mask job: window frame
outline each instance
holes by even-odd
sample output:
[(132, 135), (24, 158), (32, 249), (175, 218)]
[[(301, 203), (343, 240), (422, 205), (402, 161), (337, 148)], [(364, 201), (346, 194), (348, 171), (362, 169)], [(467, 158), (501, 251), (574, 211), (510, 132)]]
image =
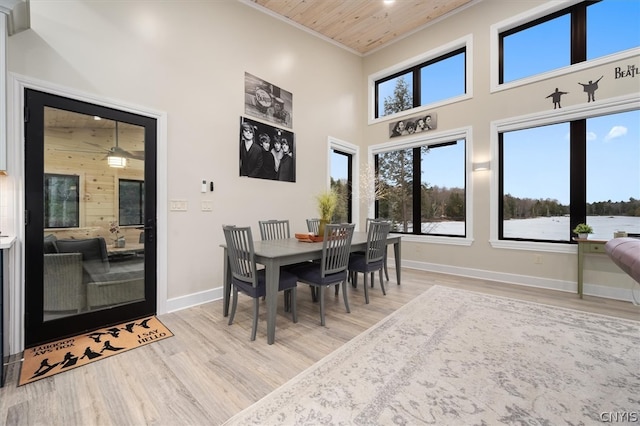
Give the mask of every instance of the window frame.
[[(144, 180), (122, 178), (118, 178), (118, 224), (121, 226), (130, 226), (135, 227), (144, 226), (144, 204), (145, 182)], [(121, 213), (121, 199), (122, 191), (121, 184), (122, 182), (133, 183), (137, 183), (139, 188), (140, 200), (140, 205), (138, 206), (139, 214), (141, 221), (142, 222), (133, 224), (131, 223), (123, 223)]]
[[(434, 134), (418, 134), (414, 137), (408, 138), (400, 142), (387, 142), (369, 147), (369, 157), (372, 166), (376, 155), (398, 150), (407, 149), (444, 144), (463, 139), (465, 140), (465, 207), (465, 236), (452, 235), (450, 236), (406, 233), (402, 233), (403, 241), (418, 242), (427, 242), (431, 243), (464, 246), (469, 246), (474, 242), (473, 211), (473, 196), (474, 190), (473, 186), (474, 178), (472, 174), (471, 160), (473, 157), (473, 148), (472, 127), (464, 127)], [(375, 209), (377, 212), (377, 202)]]
[[(79, 198), (80, 190), (80, 175), (73, 175), (57, 173), (44, 173), (44, 184), (43, 188), (44, 194), (44, 201), (43, 205), (44, 215), (44, 229), (79, 229), (82, 225), (80, 221), (80, 196)], [(49, 226), (47, 219), (50, 215), (50, 205), (51, 201), (49, 197), (48, 185), (48, 181), (51, 177), (62, 178), (72, 180), (76, 188), (75, 201), (75, 222), (78, 224), (74, 226)]]
[[(431, 110), (437, 107), (462, 101), (473, 97), (473, 36), (470, 34), (426, 52), (368, 76), (369, 99), (368, 104), (368, 125), (389, 120), (424, 111)], [(465, 54), (465, 90), (464, 94), (429, 104), (418, 106), (402, 111), (380, 117), (376, 116), (378, 107), (377, 84), (414, 70), (413, 84), (413, 101), (416, 106), (416, 96), (420, 97), (420, 71), (425, 66), (453, 56), (463, 50)]]
[[(571, 0), (564, 2), (550, 2), (492, 25), (490, 29), (490, 93), (494, 93), (569, 74), (606, 64), (632, 58), (640, 54), (640, 48), (634, 48), (589, 60), (586, 59), (586, 46), (582, 46), (582, 52), (572, 52), (571, 65), (505, 83), (500, 83), (502, 65), (501, 34), (509, 32), (519, 27), (525, 27), (536, 22), (543, 22), (554, 17), (561, 15), (563, 11), (570, 11), (574, 9), (582, 9), (586, 17), (586, 7), (581, 7), (580, 3), (588, 3), (584, 0)], [(576, 60), (583, 56), (583, 60)]]
[[(490, 137), (491, 153), (497, 167), (492, 167), (490, 171), (491, 175), (490, 204), (490, 243), (493, 248), (544, 251), (559, 253), (576, 253), (577, 245), (573, 241), (565, 242), (561, 241), (553, 242), (513, 239), (504, 240), (499, 238), (499, 228), (502, 215), (500, 208), (502, 195), (500, 185), (501, 162), (499, 146), (499, 134), (503, 132), (521, 130), (541, 126), (588, 119), (604, 115), (627, 112), (640, 109), (640, 98), (636, 93), (612, 99), (599, 100), (597, 105), (589, 103), (569, 109), (551, 110), (529, 115), (497, 120), (490, 123), (491, 130)], [(572, 210), (581, 206), (573, 206), (573, 192), (570, 209)], [(584, 208), (586, 213), (586, 201)]]

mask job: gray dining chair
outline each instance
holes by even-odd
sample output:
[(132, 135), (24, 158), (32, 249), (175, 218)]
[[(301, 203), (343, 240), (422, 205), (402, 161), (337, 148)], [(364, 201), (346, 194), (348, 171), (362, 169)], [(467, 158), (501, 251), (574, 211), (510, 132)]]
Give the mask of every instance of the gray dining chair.
[[(251, 339), (255, 341), (259, 314), (259, 299), (266, 295), (266, 274), (265, 269), (257, 269), (252, 233), (250, 227), (222, 226), (226, 242), (233, 292), (233, 301), (228, 324), (232, 325), (236, 311), (239, 291), (253, 298), (253, 321)], [(293, 322), (297, 323), (296, 300), (296, 292), (297, 280), (296, 276), (284, 270), (280, 270), (279, 291), (292, 290), (291, 307)]]
[[(383, 268), (386, 281), (389, 281), (388, 265), (387, 258), (387, 249), (385, 245), (384, 253)], [(369, 224), (374, 221), (383, 221), (391, 223), (388, 219), (382, 218), (367, 218), (366, 220), (365, 231), (367, 231), (368, 233), (369, 228)], [(371, 284), (373, 287), (373, 280)]]
[(349, 264), (349, 273), (353, 287), (357, 287), (357, 277), (360, 272), (364, 274), (364, 291), (366, 304), (369, 304), (368, 282), (368, 276), (371, 275), (371, 285), (373, 288), (374, 278), (374, 273), (378, 270), (380, 284), (383, 295), (386, 295), (382, 273), (383, 273), (386, 249), (386, 241), (390, 228), (390, 222), (372, 221), (368, 225), (366, 249), (364, 253), (354, 253), (350, 255)]
[(309, 232), (315, 234), (313, 235), (318, 235), (319, 229), (320, 219), (318, 218), (311, 218), (313, 219), (308, 219), (306, 220), (308, 231)]
[[(269, 220), (259, 221), (259, 228), (262, 240), (270, 240), (291, 238), (289, 220), (284, 219), (282, 220), (275, 220)], [(285, 302), (285, 311), (290, 311), (291, 301), (291, 292), (287, 289), (284, 294)], [(283, 269), (287, 269), (290, 267), (286, 267)]]
[[(326, 224), (323, 240), (322, 255), (320, 263), (309, 262), (308, 264), (299, 266), (290, 270), (294, 274), (297, 276), (298, 281), (308, 284), (318, 289), (318, 297), (320, 304), (320, 311), (321, 325), (325, 326), (325, 307), (324, 296), (326, 287), (346, 283), (348, 272), (349, 256), (355, 224)], [(349, 314), (350, 310), (348, 302), (347, 286), (343, 284), (343, 298), (346, 310)]]

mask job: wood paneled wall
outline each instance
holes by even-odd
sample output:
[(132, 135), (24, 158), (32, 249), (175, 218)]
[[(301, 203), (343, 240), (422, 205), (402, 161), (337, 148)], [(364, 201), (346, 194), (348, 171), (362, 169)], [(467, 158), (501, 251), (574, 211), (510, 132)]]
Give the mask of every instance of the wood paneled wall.
[[(144, 161), (129, 159), (126, 168), (121, 169), (109, 167), (106, 158), (108, 149), (115, 144), (113, 130), (108, 129), (50, 128), (45, 130), (45, 173), (50, 173), (79, 176), (80, 220), (80, 228), (59, 230), (47, 228), (46, 233), (54, 233), (60, 238), (81, 238), (95, 236), (104, 236), (109, 242), (114, 236), (109, 232), (110, 222), (118, 220), (118, 179), (144, 180)], [(118, 145), (127, 150), (144, 150), (143, 138), (140, 131), (120, 129)], [(133, 228), (120, 228), (128, 241), (137, 241), (140, 230)]]

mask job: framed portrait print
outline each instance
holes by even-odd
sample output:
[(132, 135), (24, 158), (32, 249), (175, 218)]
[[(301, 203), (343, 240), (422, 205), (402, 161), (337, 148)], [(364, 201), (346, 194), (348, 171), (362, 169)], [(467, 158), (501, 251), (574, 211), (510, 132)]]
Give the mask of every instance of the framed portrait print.
[(289, 131), (243, 117), (240, 117), (240, 136), (239, 145), (240, 151), (239, 162), (240, 176), (280, 181), (296, 182), (295, 139), (295, 134)]

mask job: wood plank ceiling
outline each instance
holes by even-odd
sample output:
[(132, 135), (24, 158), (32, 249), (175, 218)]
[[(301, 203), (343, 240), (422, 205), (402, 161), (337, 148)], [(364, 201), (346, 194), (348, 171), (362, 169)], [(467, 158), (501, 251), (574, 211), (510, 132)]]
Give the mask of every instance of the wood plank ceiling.
[(364, 55), (393, 41), (403, 37), (419, 29), (435, 19), (466, 5), (474, 0), (397, 0), (388, 4), (382, 0), (249, 0), (257, 5), (273, 13), (324, 36), (354, 51)]

